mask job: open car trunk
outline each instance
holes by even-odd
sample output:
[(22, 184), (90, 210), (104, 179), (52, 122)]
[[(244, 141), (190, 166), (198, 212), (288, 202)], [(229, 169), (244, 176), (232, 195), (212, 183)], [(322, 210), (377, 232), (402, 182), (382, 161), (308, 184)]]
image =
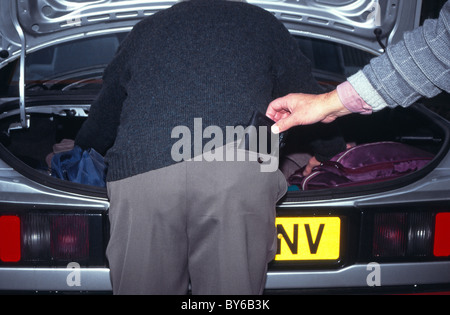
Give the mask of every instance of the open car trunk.
[[(64, 102), (49, 99), (31, 100), (27, 102), (27, 113), (30, 118), (30, 127), (26, 129), (13, 129), (14, 124), (18, 119), (18, 113), (5, 110), (9, 107), (17, 109), (17, 103), (3, 104), (4, 114), (0, 116), (0, 142), (3, 147), (0, 151), (0, 157), (17, 171), (37, 182), (60, 189), (79, 192), (89, 195), (107, 196), (104, 188), (76, 184), (53, 178), (50, 171), (49, 156), (53, 151), (53, 146), (65, 139), (75, 139), (77, 133), (89, 113), (89, 105), (92, 99), (71, 98), (66, 96)], [(354, 196), (369, 193), (375, 193), (409, 184), (429, 173), (446, 153), (448, 140), (447, 122), (421, 105), (417, 105), (406, 109), (387, 110), (368, 116), (354, 115), (348, 116), (337, 121), (338, 125), (346, 141), (357, 145), (382, 141), (393, 141), (407, 144), (431, 153), (436, 157), (427, 166), (420, 170), (404, 177), (391, 181), (357, 187), (338, 188), (315, 191), (303, 191), (297, 187), (291, 187), (289, 192), (286, 196), (287, 200), (308, 200), (313, 196), (315, 200), (339, 196)], [(314, 133), (324, 125), (319, 124), (312, 126), (302, 126), (291, 130), (280, 161), (280, 166), (287, 177), (294, 171), (302, 167), (308, 161), (305, 157), (301, 163), (292, 156), (299, 156), (308, 157), (310, 153), (308, 147), (308, 134)]]
[[(380, 182), (352, 184), (352, 186), (333, 187), (316, 190), (303, 190), (305, 187), (291, 187), (285, 201), (301, 201), (330, 199), (343, 197), (360, 196), (367, 194), (372, 194), (395, 189), (412, 183), (429, 174), (439, 163), (448, 151), (448, 122), (429, 110), (425, 106), (417, 104), (407, 109), (401, 108), (387, 109), (369, 116), (357, 115), (352, 115), (341, 118), (336, 121), (338, 128), (347, 143), (351, 146), (359, 146), (384, 142), (391, 142), (400, 143), (429, 153), (432, 158), (430, 162), (414, 171), (394, 179), (382, 180)], [(308, 146), (306, 135), (310, 132), (314, 132), (322, 127), (320, 125), (298, 127), (289, 134), (289, 140), (280, 163), (280, 167), (287, 177), (291, 176), (293, 171), (297, 167), (295, 163), (300, 153), (305, 152), (304, 148)], [(301, 140), (306, 138), (306, 142)]]

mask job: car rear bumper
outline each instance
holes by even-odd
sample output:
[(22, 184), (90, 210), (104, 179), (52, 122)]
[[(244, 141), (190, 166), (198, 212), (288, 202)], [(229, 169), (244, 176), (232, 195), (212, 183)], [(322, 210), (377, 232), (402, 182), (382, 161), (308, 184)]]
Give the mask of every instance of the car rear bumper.
[(428, 262), (426, 263), (401, 263), (379, 264), (375, 265), (371, 264), (357, 264), (339, 270), (321, 271), (287, 272), (269, 272), (266, 285), (266, 289), (275, 290), (292, 289), (327, 289), (385, 287), (446, 284), (450, 284), (450, 262)]
[[(348, 289), (352, 289), (352, 292), (358, 292), (358, 288), (364, 293), (377, 292), (383, 288), (404, 287), (433, 286), (450, 286), (450, 262), (428, 262), (424, 263), (395, 263), (374, 265), (358, 264), (337, 270), (321, 271), (286, 271), (268, 272), (266, 287), (267, 292), (289, 292), (315, 290), (339, 292), (344, 292)], [(60, 268), (0, 268), (0, 291), (7, 292), (56, 292), (112, 292), (109, 268), (82, 268), (78, 269)]]
[(90, 292), (99, 291), (112, 291), (110, 279), (110, 273), (108, 268), (82, 268), (78, 269), (60, 268), (0, 268), (0, 291), (27, 291), (32, 292), (41, 291), (45, 292), (68, 291), (77, 292), (86, 291)]

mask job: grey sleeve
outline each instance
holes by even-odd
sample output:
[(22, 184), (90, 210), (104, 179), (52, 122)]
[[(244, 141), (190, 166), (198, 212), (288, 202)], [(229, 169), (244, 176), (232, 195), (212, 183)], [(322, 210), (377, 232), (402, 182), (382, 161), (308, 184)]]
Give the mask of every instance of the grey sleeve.
[(362, 70), (347, 79), (365, 102), (372, 106), (373, 111), (378, 111), (386, 107), (409, 106), (422, 97), (431, 98), (443, 91), (450, 92), (450, 2), (447, 2), (441, 11), (439, 19), (433, 20), (426, 20), (423, 26), (405, 34), (403, 40), (387, 49), (386, 53), (374, 59)]

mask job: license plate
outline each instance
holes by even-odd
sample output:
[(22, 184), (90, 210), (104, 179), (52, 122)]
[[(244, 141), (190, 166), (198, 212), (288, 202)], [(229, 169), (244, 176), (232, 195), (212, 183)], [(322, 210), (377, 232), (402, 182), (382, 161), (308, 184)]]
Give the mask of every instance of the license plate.
[(340, 244), (341, 222), (340, 217), (282, 217), (276, 219), (276, 223), (278, 236), (278, 248), (275, 260), (280, 261), (297, 261), (320, 260), (338, 260), (340, 256)]

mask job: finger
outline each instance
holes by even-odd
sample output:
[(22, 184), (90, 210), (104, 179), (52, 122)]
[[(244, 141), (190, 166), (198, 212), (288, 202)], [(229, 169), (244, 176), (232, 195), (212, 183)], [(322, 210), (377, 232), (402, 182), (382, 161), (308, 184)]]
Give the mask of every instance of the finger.
[(266, 111), (266, 116), (267, 116), (273, 120), (276, 121), (281, 117), (286, 114), (290, 112), (287, 106), (286, 97), (276, 99), (270, 103)]

